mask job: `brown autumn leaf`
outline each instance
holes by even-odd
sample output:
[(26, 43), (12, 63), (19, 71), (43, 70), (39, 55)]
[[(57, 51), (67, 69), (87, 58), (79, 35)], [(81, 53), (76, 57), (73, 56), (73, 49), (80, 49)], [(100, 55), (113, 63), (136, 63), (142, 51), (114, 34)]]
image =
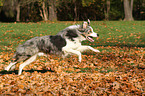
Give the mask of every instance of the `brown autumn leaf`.
[[(5, 95), (20, 95), (18, 94), (25, 95), (51, 95), (92, 95), (90, 94), (97, 95), (105, 95), (103, 94), (110, 95), (143, 95), (145, 94), (144, 89), (145, 91), (145, 68), (144, 70), (145, 62), (145, 48), (138, 48), (132, 47), (134, 48), (122, 47), (110, 47), (112, 46), (105, 47), (101, 46), (103, 47), (96, 47), (102, 49), (101, 53), (93, 54), (95, 53), (85, 53), (82, 55), (82, 59), (83, 58), (81, 63), (78, 62), (78, 60), (77, 56), (73, 56), (70, 58), (66, 58), (64, 59), (56, 57), (49, 55), (46, 57), (38, 57), (36, 61), (29, 65), (24, 68), (24, 70), (20, 76), (17, 75), (18, 66), (19, 64), (16, 67), (16, 71), (12, 71), (9, 73), (3, 71), (3, 68), (7, 66), (10, 62), (11, 58), (13, 55), (13, 53), (7, 52), (1, 52), (0, 55), (0, 60), (2, 60), (1, 64), (0, 65), (0, 94)], [(34, 71), (30, 70), (33, 69)]]

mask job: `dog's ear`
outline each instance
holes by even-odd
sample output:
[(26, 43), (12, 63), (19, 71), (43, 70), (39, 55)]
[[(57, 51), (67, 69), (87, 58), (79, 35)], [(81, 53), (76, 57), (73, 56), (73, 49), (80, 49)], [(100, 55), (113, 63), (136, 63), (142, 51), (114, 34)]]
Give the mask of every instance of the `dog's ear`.
[(88, 25), (88, 23), (87, 22), (83, 22), (83, 29), (86, 29)]
[(83, 28), (86, 29), (89, 24), (90, 27), (90, 20), (88, 18), (88, 22), (83, 22)]
[(88, 18), (88, 25), (90, 25), (90, 20)]

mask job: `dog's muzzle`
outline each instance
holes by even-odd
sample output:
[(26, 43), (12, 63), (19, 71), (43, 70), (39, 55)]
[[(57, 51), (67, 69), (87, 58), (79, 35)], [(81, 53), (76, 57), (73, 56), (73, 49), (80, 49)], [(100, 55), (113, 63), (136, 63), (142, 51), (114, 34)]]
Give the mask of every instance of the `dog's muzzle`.
[(91, 42), (94, 42), (93, 37), (91, 36), (88, 36), (85, 38)]
[(80, 34), (85, 38), (87, 38), (85, 39), (91, 42), (94, 42), (93, 37), (99, 37), (99, 34), (98, 34), (94, 32), (90, 34), (85, 35), (87, 34)]
[(81, 35), (84, 36), (86, 39), (87, 40), (91, 42), (94, 42), (93, 37), (99, 37), (99, 34), (95, 33), (90, 34), (89, 36), (87, 36), (83, 34)]

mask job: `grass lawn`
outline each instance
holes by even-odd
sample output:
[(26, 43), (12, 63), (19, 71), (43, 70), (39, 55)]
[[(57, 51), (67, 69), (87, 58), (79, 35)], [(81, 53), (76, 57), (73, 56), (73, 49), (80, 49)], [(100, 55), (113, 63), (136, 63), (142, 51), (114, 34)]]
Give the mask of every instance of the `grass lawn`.
[[(144, 48), (145, 46), (145, 21), (133, 21), (129, 22), (121, 21), (92, 21), (91, 24), (95, 32), (99, 34), (99, 38), (93, 38), (96, 39), (95, 42), (91, 43), (88, 41), (83, 41), (83, 44), (90, 45), (97, 48), (101, 51), (109, 52), (113, 52), (114, 51), (112, 47), (121, 48), (116, 51), (122, 52), (126, 52), (126, 48), (129, 49), (131, 48), (135, 50), (138, 50), (138, 48)], [(76, 24), (80, 24), (83, 22), (73, 22), (68, 21), (64, 22), (48, 22), (28, 23), (0, 23), (0, 51), (3, 55), (3, 52), (10, 54), (14, 53), (16, 48), (19, 44), (22, 44), (27, 40), (37, 36), (54, 35), (58, 33), (58, 32), (71, 25)], [(87, 72), (88, 69), (89, 71), (89, 68), (79, 68), (82, 70), (79, 72)], [(99, 54), (98, 58), (102, 58), (103, 57), (99, 57), (100, 56)], [(79, 69), (77, 68), (73, 67), (75, 68), (73, 69)], [(98, 70), (97, 67), (96, 70)]]
[[(143, 21), (123, 22), (125, 21), (92, 21), (91, 24), (94, 29), (94, 31), (101, 35), (100, 36), (100, 37), (96, 39), (95, 43), (90, 43), (90, 45), (94, 46), (92, 47), (103, 46), (118, 46), (139, 47), (145, 47), (145, 22)], [(17, 24), (11, 23), (0, 23), (0, 52), (7, 50), (8, 52), (10, 46), (14, 51), (17, 45), (18, 47), (18, 44), (21, 44), (27, 40), (31, 38), (36, 36), (53, 35), (58, 34), (56, 33), (69, 26), (73, 24), (73, 22), (63, 22), (49, 23), (39, 22), (37, 23), (15, 23)], [(81, 24), (81, 22), (77, 22), (77, 24)], [(85, 43), (89, 43), (88, 41), (83, 42)], [(10, 50), (11, 52), (11, 49)]]
[(144, 96), (145, 92), (145, 30), (145, 21), (133, 21), (129, 22), (123, 21), (92, 21), (91, 24), (95, 32), (99, 34), (99, 38), (94, 38), (95, 42), (91, 43), (88, 41), (83, 41), (83, 44), (89, 45), (98, 49), (102, 52), (99, 53), (87, 52), (83, 53), (82, 58), (82, 62), (79, 64), (77, 56), (72, 56), (69, 58), (62, 59), (55, 56), (40, 57), (33, 63), (25, 67), (23, 72), (21, 76), (17, 76), (18, 66), (16, 66), (16, 70), (14, 71), (7, 72), (3, 70), (9, 63), (15, 51), (16, 47), (20, 44), (22, 44), (27, 40), (36, 36), (54, 35), (58, 32), (67, 27), (74, 24), (80, 24), (83, 22), (76, 22), (64, 21), (62, 22), (49, 22), (27, 23), (0, 23), (0, 77), (0, 94), (5, 95), (52, 95), (77, 95), (79, 96), (88, 95), (86, 96), (95, 95), (93, 96), (102, 95), (108, 96), (106, 95), (134, 96), (132, 95)]

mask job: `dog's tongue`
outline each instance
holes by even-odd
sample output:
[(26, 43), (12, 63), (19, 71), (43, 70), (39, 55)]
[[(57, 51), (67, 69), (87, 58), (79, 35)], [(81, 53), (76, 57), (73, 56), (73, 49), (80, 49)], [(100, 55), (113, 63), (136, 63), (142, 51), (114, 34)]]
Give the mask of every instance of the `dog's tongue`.
[(87, 37), (87, 38), (90, 42), (94, 42), (94, 41), (91, 37)]

